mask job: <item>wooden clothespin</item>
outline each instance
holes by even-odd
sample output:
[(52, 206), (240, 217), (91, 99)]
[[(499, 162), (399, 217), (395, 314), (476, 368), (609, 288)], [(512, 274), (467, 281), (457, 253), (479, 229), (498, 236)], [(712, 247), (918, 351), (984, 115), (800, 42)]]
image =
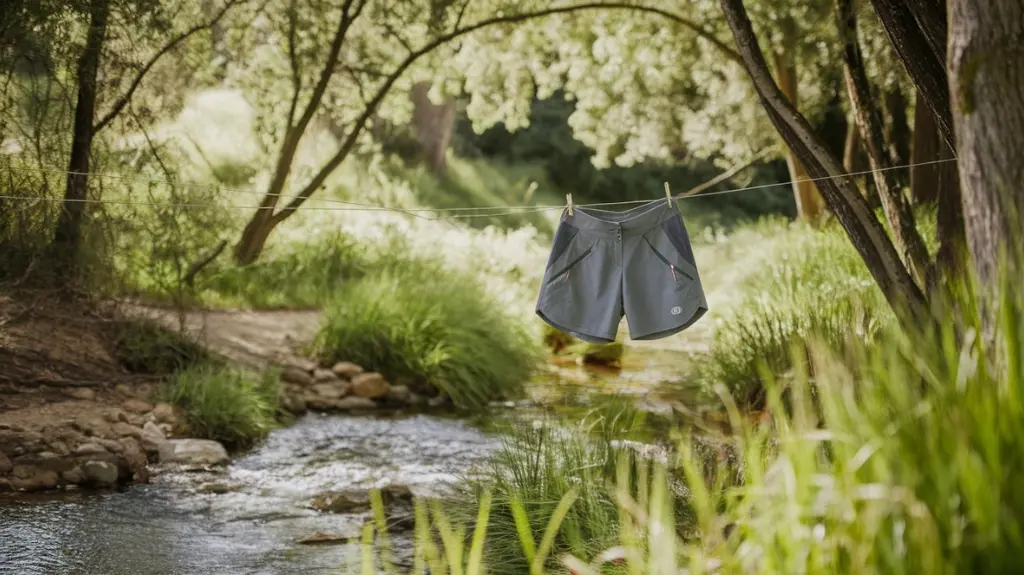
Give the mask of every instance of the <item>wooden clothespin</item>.
[(569, 194), (566, 194), (567, 206), (568, 213), (569, 217), (574, 215), (573, 208), (572, 196), (570, 192)]
[(672, 198), (669, 183), (666, 181), (664, 184), (665, 193), (668, 204), (668, 208), (672, 206)]

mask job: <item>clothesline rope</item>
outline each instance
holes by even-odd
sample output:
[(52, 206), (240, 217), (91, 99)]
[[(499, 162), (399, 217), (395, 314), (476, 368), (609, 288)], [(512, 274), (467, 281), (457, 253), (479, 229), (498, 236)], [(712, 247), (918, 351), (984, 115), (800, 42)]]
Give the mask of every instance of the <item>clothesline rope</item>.
[[(312, 198), (308, 201), (342, 205), (347, 207), (313, 206), (301, 208), (305, 211), (342, 211), (395, 212), (433, 221), (482, 217), (494, 217), (525, 214), (564, 209), (566, 205), (539, 205), (439, 208), (401, 208), (326, 198)], [(269, 209), (259, 206), (243, 206), (204, 202), (165, 202), (128, 200), (47, 198), (35, 196), (0, 195), (0, 200), (59, 202), (69, 202), (93, 204), (133, 205), (156, 207), (241, 209), (246, 210)], [(680, 194), (673, 196), (674, 201), (765, 189), (776, 187), (791, 186), (795, 183), (813, 182), (872, 174), (877, 171), (886, 171), (938, 164), (957, 160), (955, 157), (937, 160), (907, 164), (874, 170), (866, 170), (834, 176), (801, 179), (690, 195)], [(264, 195), (264, 192), (199, 184), (93, 172), (88, 172), (85, 176), (169, 185), (188, 189), (209, 190), (220, 192)], [(646, 203), (653, 200), (630, 200), (626, 201), (574, 204), (574, 207), (611, 207)], [(48, 168), (40, 168), (7, 166), (11, 170), (68, 175), (81, 175), (84, 173)], [(483, 212), (487, 210), (507, 210), (498, 212), (445, 215), (433, 217), (421, 216), (415, 212), (445, 213), (450, 212)], [(291, 197), (282, 195), (286, 199)]]

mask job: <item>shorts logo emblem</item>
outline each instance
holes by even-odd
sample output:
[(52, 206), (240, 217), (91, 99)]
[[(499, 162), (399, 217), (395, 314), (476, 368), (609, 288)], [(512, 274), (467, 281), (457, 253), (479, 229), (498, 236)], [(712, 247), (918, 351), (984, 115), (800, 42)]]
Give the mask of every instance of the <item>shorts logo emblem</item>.
[(674, 307), (673, 307), (670, 311), (672, 315), (678, 315), (682, 312), (682, 308), (678, 306)]

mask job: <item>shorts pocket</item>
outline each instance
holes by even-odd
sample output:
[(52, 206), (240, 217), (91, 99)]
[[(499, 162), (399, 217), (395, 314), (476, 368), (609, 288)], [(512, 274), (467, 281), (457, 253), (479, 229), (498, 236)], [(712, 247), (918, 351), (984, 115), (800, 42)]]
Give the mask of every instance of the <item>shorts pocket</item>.
[(668, 247), (656, 245), (657, 239), (653, 242), (649, 236), (644, 234), (644, 239), (650, 249), (653, 253), (668, 269), (675, 284), (677, 290), (684, 290), (689, 288), (696, 279), (696, 274), (691, 271), (690, 266), (681, 265), (681, 259), (669, 243)]
[(570, 252), (565, 264), (560, 267), (551, 269), (546, 284), (549, 285), (557, 281), (569, 278), (573, 269), (579, 265), (584, 259), (592, 253), (594, 247), (591, 245), (581, 252), (574, 255)]

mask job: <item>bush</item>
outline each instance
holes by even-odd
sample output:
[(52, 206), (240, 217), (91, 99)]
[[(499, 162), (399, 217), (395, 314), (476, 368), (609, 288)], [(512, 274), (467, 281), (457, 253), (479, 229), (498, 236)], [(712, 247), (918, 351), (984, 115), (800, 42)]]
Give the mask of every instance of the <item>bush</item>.
[(432, 385), (450, 397), (457, 406), (467, 408), (485, 406), (489, 401), (520, 395), (539, 358), (535, 344), (524, 329), (475, 279), (444, 270), (441, 266), (410, 261), (403, 267), (396, 266), (380, 274), (344, 284), (325, 312), (325, 319), (313, 345), (313, 351), (323, 362), (352, 361), (383, 374), (393, 382), (410, 384), (414, 389)]
[(182, 407), (186, 414), (190, 430), (198, 437), (217, 440), (231, 447), (243, 447), (248, 446), (265, 437), (275, 425), (275, 416), (278, 410), (280, 386), (276, 373), (267, 373), (259, 377), (225, 366), (210, 364), (204, 364), (179, 372), (159, 392), (159, 399)]

